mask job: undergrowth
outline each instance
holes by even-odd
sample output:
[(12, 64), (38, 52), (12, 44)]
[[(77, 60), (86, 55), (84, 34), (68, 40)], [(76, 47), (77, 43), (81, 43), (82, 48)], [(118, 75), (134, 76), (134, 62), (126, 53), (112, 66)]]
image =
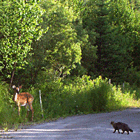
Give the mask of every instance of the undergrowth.
[[(62, 79), (58, 79), (53, 81), (51, 80), (47, 82), (41, 82), (34, 86), (36, 87), (31, 87), (29, 91), (34, 97), (33, 108), (34, 106), (34, 121), (37, 122), (47, 120), (51, 120), (55, 118), (64, 117), (72, 115), (105, 112), (116, 110), (124, 109), (130, 107), (140, 107), (139, 94), (136, 92), (140, 90), (132, 90), (131, 86), (127, 83), (125, 88), (121, 86), (117, 86), (108, 83), (108, 79), (102, 79), (101, 76), (93, 80), (86, 76), (81, 77), (77, 77), (68, 80), (62, 81)], [(0, 87), (0, 126), (5, 130), (13, 126), (17, 129), (18, 125), (27, 123), (30, 119), (26, 119), (26, 109), (22, 108), (21, 117), (18, 116), (17, 106), (15, 104), (12, 100), (12, 89), (10, 92), (8, 89), (7, 83), (1, 82)], [(41, 109), (40, 104), (39, 93), (39, 89), (41, 92), (43, 111)]]

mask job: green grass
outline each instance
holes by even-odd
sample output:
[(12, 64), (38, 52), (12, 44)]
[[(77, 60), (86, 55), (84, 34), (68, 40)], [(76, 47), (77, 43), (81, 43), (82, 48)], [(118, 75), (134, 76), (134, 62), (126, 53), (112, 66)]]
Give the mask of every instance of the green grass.
[[(76, 76), (73, 80), (61, 81), (61, 79), (38, 84), (35, 88), (33, 86), (29, 91), (34, 97), (33, 108), (34, 106), (34, 122), (40, 122), (46, 120), (52, 120), (56, 119), (60, 117), (64, 117), (79, 114), (85, 114), (102, 112), (106, 112), (116, 110), (121, 110), (127, 108), (140, 107), (140, 101), (138, 98), (138, 90), (132, 90), (130, 85), (125, 89), (120, 86), (116, 86), (112, 84), (108, 84), (108, 79), (104, 79), (100, 76), (99, 78), (92, 80), (88, 76), (84, 76), (81, 78)], [(22, 124), (29, 124), (29, 118), (27, 119), (25, 118), (26, 114), (26, 110), (22, 107), (21, 117), (18, 116), (17, 106), (12, 101), (12, 96), (8, 90), (7, 84), (1, 82), (0, 87), (0, 126), (6, 130), (12, 127), (16, 129)], [(39, 96), (39, 89), (42, 93), (43, 113), (43, 119), (42, 116), (42, 112), (40, 107)]]

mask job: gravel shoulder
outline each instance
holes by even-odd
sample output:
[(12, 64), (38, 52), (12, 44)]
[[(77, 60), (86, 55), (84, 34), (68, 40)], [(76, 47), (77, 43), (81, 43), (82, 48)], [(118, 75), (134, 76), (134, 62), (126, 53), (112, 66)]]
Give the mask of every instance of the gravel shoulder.
[[(26, 140), (56, 140), (120, 140), (139, 140), (140, 138), (140, 108), (135, 108), (131, 109), (127, 109), (123, 111), (116, 111), (108, 113), (103, 113), (93, 114), (83, 115), (68, 117), (63, 119), (61, 118), (56, 121), (51, 122), (47, 122), (42, 124), (27, 127), (26, 129), (22, 129), (17, 131), (13, 131), (11, 130), (7, 132), (1, 132), (1, 137), (0, 139), (8, 139), (15, 140), (13, 139)], [(126, 132), (123, 134), (113, 133), (114, 129), (113, 128), (110, 124), (111, 121), (127, 123), (132, 130), (133, 128), (133, 133), (129, 132), (131, 133), (128, 136)]]

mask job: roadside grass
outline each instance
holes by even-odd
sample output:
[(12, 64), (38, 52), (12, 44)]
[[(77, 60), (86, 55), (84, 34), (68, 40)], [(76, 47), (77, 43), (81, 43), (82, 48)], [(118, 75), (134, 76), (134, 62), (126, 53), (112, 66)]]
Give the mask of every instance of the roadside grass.
[[(28, 119), (26, 117), (26, 109), (22, 108), (21, 117), (18, 116), (17, 106), (15, 104), (12, 100), (12, 91), (9, 93), (7, 83), (1, 82), (0, 87), (0, 125), (2, 129), (7, 130), (10, 128), (14, 128), (16, 130), (20, 128), (25, 125), (28, 125), (45, 121), (55, 120), (61, 117), (64, 117), (74, 115), (94, 113), (103, 112), (108, 112), (116, 110), (122, 110), (127, 108), (140, 107), (140, 102), (138, 90), (132, 90), (131, 86), (127, 86), (125, 89), (120, 86), (113, 85), (108, 83), (108, 79), (102, 79), (101, 76), (93, 80), (91, 80), (89, 76), (85, 76), (81, 77), (76, 77), (71, 80), (67, 78), (67, 81), (63, 81), (60, 79), (54, 81), (50, 80), (49, 82), (39, 83), (34, 87), (30, 88), (29, 92), (34, 96), (34, 100), (33, 104), (34, 110), (34, 122), (29, 122), (30, 115)], [(42, 103), (43, 109), (43, 113), (40, 106), (39, 91), (41, 90)]]
[(70, 80), (63, 82), (60, 80), (58, 80), (52, 83), (53, 82), (49, 82), (42, 84), (44, 85), (39, 85), (39, 88), (42, 92), (42, 99), (44, 110), (44, 118), (46, 119), (57, 118), (65, 116), (81, 114), (95, 113), (102, 112), (117, 110), (121, 110), (126, 108), (139, 107), (140, 107), (140, 99), (139, 101), (137, 97), (136, 99), (136, 94), (138, 94), (135, 90), (130, 92), (127, 87), (126, 92), (123, 88), (123, 92), (121, 86), (118, 86), (111, 84), (108, 83), (108, 79), (102, 79), (102, 77), (97, 78), (93, 80), (92, 80), (87, 76), (83, 76), (82, 78), (78, 77), (76, 77), (71, 80)]

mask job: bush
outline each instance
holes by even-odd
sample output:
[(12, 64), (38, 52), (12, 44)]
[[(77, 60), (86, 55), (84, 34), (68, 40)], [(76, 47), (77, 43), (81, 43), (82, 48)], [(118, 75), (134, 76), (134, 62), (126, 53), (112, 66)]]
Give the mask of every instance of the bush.
[(9, 93), (8, 89), (8, 85), (3, 82), (0, 81), (0, 125), (9, 124), (14, 124), (16, 120), (15, 118), (19, 118), (15, 115), (17, 114), (14, 112), (17, 112), (13, 110), (12, 97)]
[(96, 112), (102, 111), (104, 111), (108, 108), (106, 108), (107, 106), (109, 94), (111, 93), (111, 89), (109, 83), (108, 85), (107, 80), (108, 79), (104, 80), (100, 77), (98, 78), (93, 81), (94, 83), (93, 88), (90, 90), (92, 106), (93, 111), (98, 111)]
[(65, 116), (69, 115), (93, 113), (94, 112), (109, 111), (119, 109), (122, 107), (127, 107), (127, 105), (130, 106), (130, 102), (129, 104), (128, 99), (129, 97), (129, 101), (134, 99), (133, 98), (129, 93), (125, 94), (123, 94), (121, 88), (111, 85), (113, 84), (108, 84), (108, 80), (107, 77), (104, 81), (100, 75), (100, 77), (93, 80), (91, 80), (89, 76), (83, 76), (82, 78), (80, 77), (75, 77), (72, 79), (67, 79), (67, 81), (62, 81), (62, 79), (60, 78), (54, 81), (49, 81), (40, 86), (40, 88), (42, 92), (42, 98), (45, 118), (56, 118), (61, 116)]
[[(71, 79), (63, 80), (60, 78), (55, 79), (51, 78), (46, 81), (45, 74), (44, 74), (43, 78), (45, 79), (37, 83), (36, 88), (32, 87), (31, 88), (31, 89), (27, 91), (30, 92), (34, 97), (33, 105), (34, 111), (34, 121), (38, 121), (42, 119), (42, 112), (44, 117), (43, 120), (50, 119), (68, 116), (68, 115), (85, 114), (97, 112), (102, 112), (115, 110), (130, 107), (139, 107), (140, 105), (140, 104), (139, 100), (136, 100), (135, 97), (136, 96), (134, 90), (133, 92), (127, 88), (125, 90), (119, 86), (117, 87), (113, 85), (108, 83), (108, 78), (104, 79), (100, 76), (92, 81), (89, 76), (75, 77)], [(0, 89), (0, 125), (6, 124), (10, 124), (12, 125), (15, 123), (24, 122), (28, 121), (25, 118), (26, 114), (26, 110), (22, 106), (21, 113), (21, 117), (18, 117), (17, 105), (15, 108), (15, 110), (13, 110), (15, 103), (13, 105), (12, 98), (8, 91), (8, 86), (5, 84), (1, 82)], [(42, 95), (43, 111), (43, 113), (41, 109), (40, 104), (39, 94), (39, 90), (41, 90)], [(46, 77), (48, 77), (47, 74)]]

